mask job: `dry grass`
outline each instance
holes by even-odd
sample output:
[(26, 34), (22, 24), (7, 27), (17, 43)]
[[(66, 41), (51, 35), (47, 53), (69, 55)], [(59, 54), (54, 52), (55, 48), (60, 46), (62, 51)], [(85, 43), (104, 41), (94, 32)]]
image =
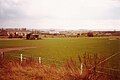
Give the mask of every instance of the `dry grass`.
[[(81, 73), (81, 69), (80, 65), (77, 65), (75, 61), (71, 58), (65, 62), (65, 63), (62, 67), (58, 68), (54, 64), (49, 66), (43, 65), (45, 64), (40, 64), (36, 61), (32, 59), (31, 58), (23, 61), (22, 63), (18, 60), (17, 59), (11, 60), (5, 58), (0, 60), (0, 80), (117, 80), (117, 78), (110, 77), (110, 76), (105, 74), (101, 74), (96, 71), (94, 70), (96, 69), (90, 70), (91, 66), (95, 66), (93, 65), (97, 63), (97, 62), (95, 63), (92, 57), (91, 57), (87, 55), (87, 58), (86, 55), (85, 53), (85, 57), (84, 55), (82, 60), (80, 56), (78, 56), (80, 63), (81, 64), (82, 61), (84, 64), (84, 68), (82, 72), (82, 75)], [(101, 66), (103, 67), (103, 63)], [(99, 63), (99, 60), (98, 61)]]

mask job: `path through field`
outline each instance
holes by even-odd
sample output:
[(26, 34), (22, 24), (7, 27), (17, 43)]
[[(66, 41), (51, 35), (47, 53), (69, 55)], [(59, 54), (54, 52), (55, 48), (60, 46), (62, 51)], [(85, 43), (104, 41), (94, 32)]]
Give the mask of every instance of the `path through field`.
[(0, 52), (7, 52), (12, 51), (23, 50), (28, 49), (35, 48), (37, 47), (16, 47), (12, 48), (4, 48), (0, 49)]

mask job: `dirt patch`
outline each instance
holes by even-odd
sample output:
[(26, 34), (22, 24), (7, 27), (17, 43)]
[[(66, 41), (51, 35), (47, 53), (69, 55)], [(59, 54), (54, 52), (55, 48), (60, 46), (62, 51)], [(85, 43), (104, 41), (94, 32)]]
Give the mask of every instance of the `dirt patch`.
[(0, 52), (7, 52), (12, 51), (23, 50), (28, 49), (35, 48), (37, 47), (16, 47), (12, 48), (6, 48), (0, 49)]

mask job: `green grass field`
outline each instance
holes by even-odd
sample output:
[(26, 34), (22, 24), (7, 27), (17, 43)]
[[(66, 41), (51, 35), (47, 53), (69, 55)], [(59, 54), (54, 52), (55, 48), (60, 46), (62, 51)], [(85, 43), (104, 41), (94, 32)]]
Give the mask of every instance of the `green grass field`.
[[(37, 48), (21, 51), (16, 51), (6, 52), (10, 54), (5, 54), (8, 56), (14, 58), (14, 57), (18, 57), (21, 53), (25, 56), (32, 57), (36, 59), (40, 56), (41, 57), (42, 57), (43, 62), (47, 64), (55, 64), (60, 65), (63, 63), (61, 62), (71, 57), (77, 60), (78, 53), (80, 55), (81, 55), (85, 53), (85, 52), (91, 54), (97, 53), (99, 55), (103, 55), (101, 56), (107, 57), (115, 53), (120, 52), (120, 40), (110, 40), (107, 38), (87, 38), (81, 37), (83, 38), (51, 38), (39, 40), (0, 40), (0, 48), (15, 47), (20, 47), (27, 46), (31, 47), (33, 46)], [(117, 56), (116, 56), (110, 60), (109, 59), (111, 66), (116, 67), (115, 65), (119, 66), (120, 68), (120, 64), (117, 63), (120, 63), (120, 55), (119, 55)]]

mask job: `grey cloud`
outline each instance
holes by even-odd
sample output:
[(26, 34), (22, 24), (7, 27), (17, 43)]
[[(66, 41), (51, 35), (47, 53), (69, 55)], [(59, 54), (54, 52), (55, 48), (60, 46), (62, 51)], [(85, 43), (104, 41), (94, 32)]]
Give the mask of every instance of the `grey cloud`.
[(118, 7), (113, 6), (111, 7), (105, 11), (104, 12), (104, 16), (103, 14), (102, 19), (109, 19), (112, 20), (110, 19), (115, 20), (119, 20), (120, 18), (120, 6)]
[(15, 2), (14, 0), (0, 0), (0, 19), (5, 19), (18, 18), (24, 17), (24, 14), (21, 7), (21, 3), (20, 5), (19, 2)]
[(107, 14), (110, 14), (111, 18), (114, 19), (120, 19), (120, 6), (118, 7), (114, 7), (112, 8), (110, 13)]

